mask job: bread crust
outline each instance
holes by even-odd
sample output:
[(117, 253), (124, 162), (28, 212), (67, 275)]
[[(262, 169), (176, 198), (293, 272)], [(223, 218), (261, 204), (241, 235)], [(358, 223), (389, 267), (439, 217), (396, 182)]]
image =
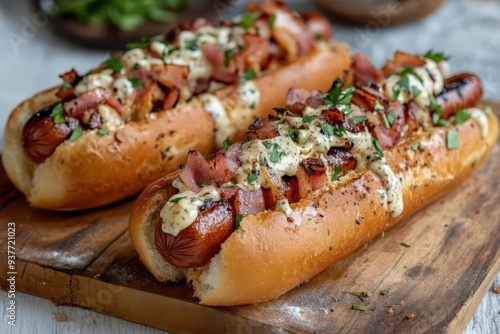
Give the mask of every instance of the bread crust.
[[(385, 152), (386, 159), (396, 175), (402, 179), (404, 206), (403, 214), (393, 218), (381, 203), (382, 198), (378, 190), (385, 189), (380, 178), (370, 170), (358, 173), (351, 173), (329, 189), (320, 189), (310, 196), (292, 205), (293, 213), (289, 218), (282, 211), (270, 210), (254, 216), (250, 215), (243, 219), (239, 227), (222, 245), (221, 251), (204, 267), (186, 270), (179, 273), (192, 282), (195, 296), (199, 298), (201, 304), (223, 306), (255, 303), (276, 298), (310, 278), (351, 253), (366, 243), (459, 185), (486, 159), (498, 138), (498, 119), (492, 114), (488, 119), (489, 133), (483, 139), (479, 126), (471, 119), (458, 126), (459, 148), (449, 150), (446, 144), (446, 128), (435, 128), (431, 131), (413, 135)], [(158, 221), (147, 221), (143, 213), (161, 210), (153, 200), (158, 193), (166, 194), (165, 186), (176, 176), (170, 176), (154, 183), (139, 198), (130, 219), (130, 232), (132, 241), (145, 265), (160, 281), (165, 281), (170, 272), (160, 267), (155, 249), (146, 247), (154, 238), (150, 225)], [(420, 142), (420, 150), (412, 150), (412, 144)], [(164, 260), (164, 268), (172, 267)]]
[[(198, 150), (205, 155), (215, 150), (214, 121), (201, 100), (194, 99), (171, 110), (151, 114), (150, 118), (128, 123), (110, 135), (100, 136), (95, 131), (85, 131), (82, 137), (73, 142), (68, 140), (58, 146), (54, 154), (37, 166), (24, 153), (21, 139), (22, 130), (28, 119), (40, 109), (59, 101), (56, 87), (38, 94), (20, 104), (12, 113), (7, 123), (2, 159), (8, 176), (17, 188), (26, 195), (27, 199), (33, 207), (55, 210), (78, 210), (96, 207), (117, 201), (137, 193), (155, 180), (175, 170), (183, 163), (189, 150)], [(350, 68), (350, 54), (345, 45), (325, 45), (314, 49), (309, 55), (293, 63), (264, 73), (253, 81), (260, 91), (261, 102), (254, 110), (238, 100), (238, 86), (228, 86), (214, 93), (224, 105), (230, 119), (234, 138), (245, 131), (251, 121), (259, 117), (266, 116), (271, 107), (284, 104), (284, 97), (290, 85), (312, 89), (327, 89), (330, 84), (330, 78), (341, 75)]]

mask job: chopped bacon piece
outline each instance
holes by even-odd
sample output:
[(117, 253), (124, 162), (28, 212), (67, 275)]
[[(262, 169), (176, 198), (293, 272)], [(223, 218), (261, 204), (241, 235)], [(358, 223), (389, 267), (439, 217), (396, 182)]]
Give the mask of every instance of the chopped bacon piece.
[[(259, 70), (265, 67), (270, 60), (271, 48), (270, 43), (263, 39), (261, 36), (253, 34), (246, 33), (243, 37), (244, 41), (244, 46), (242, 50), (234, 57), (235, 63), (239, 73), (244, 73), (247, 69), (252, 68)], [(266, 23), (268, 26), (269, 24), (267, 21)]]
[(264, 122), (260, 117), (250, 125), (247, 132), (247, 135), (250, 140), (258, 139), (262, 140), (274, 138), (278, 136), (279, 134), (277, 127), (277, 121), (272, 121)]
[(383, 122), (379, 120), (379, 124), (372, 129), (372, 134), (376, 137), (380, 144), (383, 149), (393, 147), (401, 137), (404, 125), (405, 125), (405, 119), (404, 106), (400, 103), (396, 101), (392, 101), (389, 105), (385, 112), (387, 116), (393, 109), (395, 113), (395, 119), (390, 128), (386, 128)]
[(311, 31), (314, 36), (320, 36), (322, 40), (328, 42), (332, 37), (333, 31), (330, 22), (323, 16), (315, 12), (308, 12), (306, 13), (300, 13), (300, 16), (305, 23), (310, 32)]
[(327, 182), (326, 167), (321, 159), (313, 158), (307, 158), (300, 164), (308, 176), (310, 185), (313, 191), (318, 189), (324, 186)]
[(126, 112), (126, 108), (116, 97), (112, 96), (110, 96), (106, 102), (107, 106), (108, 105), (117, 111), (122, 117), (124, 116)]
[(356, 159), (348, 150), (341, 148), (332, 147), (328, 152), (328, 161), (329, 165), (333, 168), (338, 167), (342, 167), (342, 171), (336, 175), (341, 176), (346, 174), (349, 171), (354, 169), (356, 165)]
[(194, 87), (193, 91), (193, 95), (196, 96), (206, 92), (208, 92), (208, 91), (210, 87), (210, 78), (198, 78)]
[(61, 75), (60, 76), (61, 79), (73, 86), (77, 84), (80, 78), (76, 70), (72, 69), (71, 70)]
[(151, 69), (151, 74), (154, 80), (158, 82), (162, 85), (169, 88), (177, 88), (179, 91), (183, 89), (186, 84), (189, 71), (189, 67), (180, 65), (170, 64), (154, 64)]
[(226, 187), (222, 187), (220, 191), (221, 200), (222, 199), (233, 199), (236, 195), (239, 189), (240, 188), (234, 187), (230, 188)]
[(80, 79), (80, 78), (77, 72), (73, 69), (59, 76), (64, 80), (65, 84), (69, 84), (71, 86), (67, 87), (61, 86), (59, 90), (56, 94), (60, 99), (64, 101), (70, 98), (75, 96), (74, 93), (73, 87), (77, 84)]
[(234, 204), (237, 214), (242, 214), (243, 216), (250, 215), (255, 215), (265, 210), (265, 203), (263, 194), (261, 189), (249, 190), (238, 189), (234, 202)]
[(236, 67), (234, 62), (230, 62), (229, 66), (225, 66), (224, 52), (221, 46), (216, 44), (207, 44), (202, 47), (202, 51), (208, 61), (211, 65), (213, 70), (212, 75), (212, 79), (216, 81), (228, 84), (234, 83), (238, 78)]
[(387, 107), (388, 102), (381, 94), (367, 87), (357, 88), (353, 96), (351, 102), (359, 107), (363, 108), (367, 111), (373, 111), (375, 108), (375, 102), (378, 101), (383, 107)]
[(365, 86), (370, 83), (378, 83), (384, 80), (384, 76), (383, 72), (375, 67), (370, 61), (366, 55), (362, 53), (358, 53), (352, 57), (352, 63), (351, 65), (353, 70), (354, 84), (358, 86)]
[(61, 86), (59, 90), (56, 94), (56, 96), (60, 98), (63, 101), (67, 100), (75, 96), (74, 91), (72, 87), (63, 87)]
[(388, 60), (382, 69), (383, 73), (388, 76), (406, 67), (412, 67), (410, 68), (420, 67), (425, 65), (425, 60), (421, 56), (409, 54), (401, 51), (396, 51), (395, 55), (393, 60)]
[(285, 198), (285, 190), (281, 179), (275, 173), (273, 169), (268, 166), (264, 166), (264, 168), (262, 168), (262, 172), (265, 179), (269, 188), (263, 191), (265, 203), (266, 208), (274, 207), (277, 201)]
[(246, 7), (250, 11), (259, 11), (269, 16), (275, 15), (275, 19), (272, 30), (272, 35), (281, 46), (287, 50), (287, 60), (292, 61), (309, 53), (315, 44), (314, 37), (302, 19), (290, 9), (282, 2), (269, 0), (265, 0), (257, 5), (253, 4)]
[(408, 105), (405, 111), (405, 122), (406, 126), (407, 126), (405, 130), (407, 135), (408, 134), (412, 133), (418, 129), (422, 116), (424, 113), (428, 114), (428, 112), (421, 109), (415, 102), (411, 101)]
[(322, 93), (317, 90), (308, 90), (301, 88), (290, 88), (287, 93), (285, 105), (294, 115), (302, 116), (304, 110), (308, 106), (315, 108), (325, 104), (322, 98)]
[(166, 96), (165, 98), (162, 106), (162, 110), (167, 110), (172, 108), (176, 106), (179, 101), (180, 97), (180, 95), (179, 90), (175, 87), (171, 88), (167, 88)]
[(285, 175), (283, 178), (285, 185), (285, 194), (289, 203), (295, 203), (299, 201), (301, 199), (299, 191), (299, 185), (297, 176), (292, 176), (290, 177)]
[(213, 158), (209, 162), (214, 173), (215, 182), (219, 185), (229, 182), (233, 178), (237, 175), (241, 163), (239, 159), (239, 155), (241, 152), (242, 142), (237, 142), (229, 147), (227, 150), (221, 150), (217, 152)]
[(98, 88), (87, 92), (68, 102), (64, 102), (64, 110), (66, 115), (74, 118), (78, 118), (83, 115), (83, 113), (91, 109), (95, 108), (101, 104), (105, 103), (110, 97), (108, 93), (102, 88)]
[(342, 112), (337, 109), (326, 109), (321, 112), (320, 118), (324, 119), (328, 124), (333, 125), (337, 124), (343, 120), (344, 120), (344, 115)]
[(306, 197), (312, 190), (312, 187), (307, 173), (304, 166), (300, 163), (298, 169), (297, 167), (297, 172), (295, 176), (297, 177), (299, 196), (301, 199)]
[(96, 112), (95, 112), (90, 115), (89, 120), (87, 123), (87, 127), (90, 129), (100, 129), (102, 126), (102, 118), (100, 114)]
[(210, 186), (214, 186), (216, 185), (213, 173), (211, 168), (209, 164), (201, 154), (199, 151), (189, 151), (187, 159), (187, 163), (181, 171), (179, 177), (186, 187), (190, 190), (194, 192), (199, 192), (201, 189), (201, 184), (203, 183)]

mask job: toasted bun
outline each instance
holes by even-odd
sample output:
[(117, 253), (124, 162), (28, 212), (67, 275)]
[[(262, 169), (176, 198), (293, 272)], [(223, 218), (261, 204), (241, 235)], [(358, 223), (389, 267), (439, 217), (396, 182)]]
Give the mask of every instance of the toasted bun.
[[(415, 135), (384, 152), (388, 163), (402, 180), (404, 204), (403, 214), (395, 218), (391, 216), (381, 203), (382, 199), (379, 191), (384, 189), (381, 179), (372, 171), (357, 173), (352, 172), (332, 188), (319, 190), (295, 204), (291, 204), (294, 213), (288, 217), (281, 211), (270, 210), (254, 216), (250, 215), (243, 219), (239, 227), (222, 245), (220, 252), (204, 267), (185, 270), (176, 269), (161, 258), (154, 248), (154, 225), (158, 222), (159, 212), (168, 195), (168, 185), (176, 175), (171, 175), (152, 184), (139, 198), (130, 219), (130, 233), (132, 241), (146, 267), (161, 281), (177, 281), (184, 278), (192, 282), (194, 293), (202, 304), (224, 306), (255, 303), (275, 298), (295, 287), (344, 257), (393, 226), (457, 186), (478, 167), (491, 151), (498, 137), (498, 121), (492, 114), (488, 119), (489, 132), (484, 139), (476, 122), (469, 120), (459, 126), (459, 148), (449, 150), (446, 144), (446, 128), (436, 128), (431, 131)], [(410, 148), (418, 140), (421, 150), (414, 151)]]
[[(215, 150), (214, 130), (215, 126), (213, 118), (205, 109), (205, 105), (200, 99), (194, 99), (171, 110), (151, 114), (149, 118), (127, 124), (107, 136), (97, 135), (95, 131), (86, 131), (82, 137), (73, 142), (68, 140), (58, 146), (55, 152), (41, 164), (35, 164), (24, 154), (21, 136), (24, 125), (31, 116), (42, 108), (60, 101), (56, 96), (57, 87), (38, 94), (20, 104), (12, 113), (6, 127), (2, 160), (7, 174), (17, 188), (24, 193), (33, 207), (56, 210), (76, 210), (101, 206), (130, 196), (144, 189), (148, 184), (174, 170), (184, 163), (188, 150), (198, 150), (204, 154)], [(284, 105), (284, 97), (289, 86), (303, 87), (309, 89), (326, 89), (331, 85), (330, 78), (344, 74), (350, 67), (349, 51), (345, 45), (325, 45), (316, 48), (307, 56), (294, 63), (266, 72), (254, 81), (260, 92), (260, 104), (253, 109), (238, 100), (238, 86), (228, 86), (215, 94), (224, 106), (230, 120), (231, 135), (235, 137), (246, 130), (250, 122), (257, 118), (266, 116), (272, 105)]]

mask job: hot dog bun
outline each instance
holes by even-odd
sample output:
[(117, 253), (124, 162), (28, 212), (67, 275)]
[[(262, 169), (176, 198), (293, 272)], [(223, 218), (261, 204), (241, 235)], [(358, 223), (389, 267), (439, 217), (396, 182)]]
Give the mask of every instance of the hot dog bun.
[[(24, 193), (33, 207), (56, 210), (75, 210), (91, 208), (114, 202), (137, 193), (153, 181), (177, 168), (183, 162), (188, 151), (194, 149), (206, 154), (214, 150), (219, 143), (214, 133), (216, 126), (214, 120), (206, 109), (206, 103), (200, 96), (171, 110), (152, 114), (148, 118), (126, 124), (110, 135), (102, 136), (93, 131), (85, 131), (82, 137), (73, 142), (68, 140), (58, 146), (54, 153), (41, 164), (35, 164), (24, 154), (21, 134), (28, 119), (40, 109), (59, 101), (55, 88), (40, 93), (22, 103), (12, 112), (6, 127), (2, 160), (7, 174), (17, 188)], [(237, 85), (228, 86), (214, 94), (225, 108), (229, 122), (227, 129), (231, 137), (237, 137), (255, 118), (266, 116), (271, 106), (284, 104), (285, 93), (290, 85), (312, 89), (326, 90), (331, 83), (330, 78), (342, 75), (350, 68), (350, 58), (347, 46), (340, 44), (316, 46), (308, 55), (290, 64), (265, 72), (253, 82), (260, 92), (260, 101), (254, 109), (238, 100), (239, 92)]]
[[(184, 279), (192, 283), (193, 289), (201, 304), (223, 306), (255, 303), (277, 297), (315, 275), (396, 224), (432, 202), (460, 184), (486, 159), (498, 138), (498, 120), (492, 113), (487, 119), (488, 134), (483, 138), (479, 125), (471, 119), (457, 126), (459, 147), (455, 149), (448, 149), (446, 139), (447, 128), (434, 127), (429, 131), (418, 132), (384, 152), (387, 162), (402, 182), (404, 209), (401, 215), (393, 218), (381, 204), (381, 194), (377, 191), (384, 189), (380, 178), (370, 170), (354, 173), (332, 186), (328, 190), (320, 189), (311, 195), (291, 205), (293, 213), (287, 217), (284, 212), (275, 209), (244, 217), (239, 228), (223, 243), (220, 251), (206, 266), (192, 269), (179, 269), (168, 264), (156, 250), (154, 244), (154, 229), (163, 203), (170, 197), (168, 185), (176, 178), (177, 174), (167, 176), (150, 185), (140, 196), (130, 217), (130, 237), (142, 261), (158, 280), (179, 282)], [(420, 150), (411, 149), (418, 141)]]

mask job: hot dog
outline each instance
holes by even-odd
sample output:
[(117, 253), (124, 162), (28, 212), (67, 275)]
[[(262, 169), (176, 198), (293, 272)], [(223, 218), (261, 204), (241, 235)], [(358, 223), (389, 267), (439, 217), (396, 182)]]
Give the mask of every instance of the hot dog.
[(183, 164), (187, 151), (195, 149), (207, 154), (216, 150), (226, 138), (235, 139), (242, 136), (248, 124), (265, 115), (272, 106), (283, 104), (286, 91), (291, 84), (309, 89), (327, 89), (331, 77), (343, 74), (349, 67), (349, 52), (345, 46), (317, 41), (314, 35), (330, 38), (332, 31), (320, 16), (306, 15), (303, 19), (280, 2), (267, 0), (260, 3), (250, 3), (246, 12), (233, 21), (225, 21), (215, 26), (200, 18), (189, 24), (182, 24), (163, 36), (135, 43), (122, 55), (114, 54), (97, 68), (84, 75), (72, 70), (62, 75), (63, 85), (38, 94), (19, 105), (12, 113), (7, 125), (2, 159), (8, 176), (34, 207), (57, 210), (71, 210), (91, 208), (123, 199), (142, 190), (148, 184)]
[[(468, 73), (447, 78), (447, 63), (432, 53), (422, 56), (399, 53), (382, 71), (374, 68), (363, 55), (354, 56), (352, 69), (354, 81), (354, 86), (342, 86), (343, 79), (337, 79), (328, 93), (293, 88), (288, 92), (286, 108), (275, 108), (279, 116), (271, 115), (267, 121), (258, 120), (250, 126), (246, 141), (229, 145), (212, 156), (206, 157), (195, 151), (189, 152), (186, 165), (180, 170), (154, 182), (141, 194), (134, 206), (129, 225), (131, 239), (142, 261), (158, 280), (178, 282), (184, 279), (191, 283), (200, 303), (210, 305), (231, 305), (255, 303), (275, 298), (305, 281), (460, 184), (487, 156), (498, 137), (498, 121), (490, 111), (478, 108), (482, 83), (477, 76)], [(464, 80), (470, 87), (462, 90)]]

